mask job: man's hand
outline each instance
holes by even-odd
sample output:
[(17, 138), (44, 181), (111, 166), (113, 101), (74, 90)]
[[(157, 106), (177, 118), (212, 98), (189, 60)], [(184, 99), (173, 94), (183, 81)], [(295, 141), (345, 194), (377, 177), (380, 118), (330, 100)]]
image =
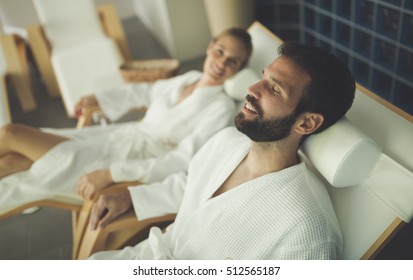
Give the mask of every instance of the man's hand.
[(82, 97), (75, 105), (75, 116), (78, 117), (81, 115), (82, 111), (83, 108), (86, 107), (94, 106), (98, 105), (97, 99), (96, 99), (95, 95), (87, 95), (89, 96)]
[(128, 188), (120, 191), (106, 194), (102, 194), (99, 198), (95, 203), (91, 211), (90, 224), (91, 229), (94, 230), (98, 227), (103, 228), (110, 222), (117, 217), (131, 208), (132, 202), (130, 194)]
[(87, 199), (91, 199), (96, 192), (97, 191), (104, 188), (108, 185), (114, 183), (109, 169), (100, 169), (80, 177), (79, 181), (77, 185), (77, 191), (83, 198)]

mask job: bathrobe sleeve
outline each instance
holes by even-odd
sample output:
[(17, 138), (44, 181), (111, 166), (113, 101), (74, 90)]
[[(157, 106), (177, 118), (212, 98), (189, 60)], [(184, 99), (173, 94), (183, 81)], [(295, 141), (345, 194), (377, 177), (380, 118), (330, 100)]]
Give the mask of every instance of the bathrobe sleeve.
[(187, 170), (190, 161), (193, 156), (204, 143), (214, 134), (231, 124), (234, 116), (235, 109), (235, 105), (232, 100), (228, 99), (228, 102), (218, 102), (211, 104), (208, 108), (204, 110), (203, 115), (193, 131), (181, 141), (179, 145), (173, 150), (160, 157), (145, 159), (136, 159), (128, 160), (112, 163), (110, 167), (111, 174), (114, 182), (133, 181), (139, 181), (143, 183), (147, 183), (161, 181), (170, 174)]
[(106, 116), (112, 121), (116, 121), (130, 110), (149, 106), (153, 100), (165, 94), (169, 94), (170, 88), (179, 83), (186, 78), (185, 74), (168, 79), (162, 79), (152, 83), (138, 83), (124, 84), (118, 87), (112, 89), (104, 90), (97, 92), (96, 95), (97, 100), (100, 107)]
[(154, 183), (147, 185), (132, 186), (128, 188), (132, 199), (134, 210), (138, 220), (142, 220), (150, 218), (162, 216), (164, 215), (177, 213), (181, 203), (186, 183), (187, 176), (185, 172), (180, 172), (168, 176), (166, 179), (161, 182)]

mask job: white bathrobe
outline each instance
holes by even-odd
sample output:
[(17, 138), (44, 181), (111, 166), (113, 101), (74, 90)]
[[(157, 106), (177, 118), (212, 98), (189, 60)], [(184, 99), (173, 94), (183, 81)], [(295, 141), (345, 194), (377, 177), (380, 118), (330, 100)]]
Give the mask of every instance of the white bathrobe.
[(149, 108), (142, 121), (111, 125), (107, 127), (96, 126), (79, 130), (71, 129), (44, 129), (51, 132), (74, 139), (57, 145), (35, 162), (29, 170), (10, 175), (0, 180), (0, 212), (10, 209), (20, 204), (41, 199), (53, 195), (68, 195), (81, 199), (75, 192), (76, 183), (80, 176), (100, 168), (110, 168), (112, 176), (115, 182), (138, 180), (142, 182), (153, 182), (162, 180), (172, 173), (186, 170), (193, 155), (213, 134), (232, 123), (235, 112), (235, 105), (232, 99), (225, 94), (222, 85), (197, 89), (187, 98), (177, 105), (177, 100), (183, 88), (199, 79), (202, 73), (197, 71), (191, 71), (183, 75), (151, 84), (147, 83), (125, 85), (122, 89), (110, 90), (96, 94), (98, 101), (106, 115), (112, 119), (117, 119), (131, 108), (144, 106)]
[(340, 257), (342, 249), (342, 237), (334, 211), (321, 203), (321, 198), (316, 195), (317, 191), (309, 184), (305, 162), (280, 171), (268, 174), (247, 182), (216, 197), (211, 197), (224, 182), (247, 154), (251, 143), (249, 139), (232, 127), (221, 131), (203, 146), (190, 163), (188, 175), (181, 173), (170, 176), (162, 182), (129, 188), (138, 220), (179, 211), (175, 221), (163, 234), (158, 228), (152, 228), (148, 239), (133, 247), (127, 247), (123, 250), (102, 252), (92, 255), (91, 259), (269, 259), (335, 259)]

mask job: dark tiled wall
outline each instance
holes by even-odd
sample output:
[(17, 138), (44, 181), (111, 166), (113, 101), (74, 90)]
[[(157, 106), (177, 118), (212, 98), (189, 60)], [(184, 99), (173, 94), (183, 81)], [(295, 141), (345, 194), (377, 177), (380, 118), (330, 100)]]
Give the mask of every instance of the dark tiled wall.
[(300, 0), (286, 0), (282, 1), (276, 0), (255, 0), (256, 7), (257, 19), (276, 34), (284, 40), (298, 40), (300, 32), (300, 27), (301, 23), (300, 18)]
[(298, 40), (302, 42), (311, 43), (327, 49), (336, 54), (347, 63), (355, 75), (357, 82), (409, 113), (413, 116), (413, 0), (292, 0), (256, 0), (257, 19), (278, 35), (284, 40)]

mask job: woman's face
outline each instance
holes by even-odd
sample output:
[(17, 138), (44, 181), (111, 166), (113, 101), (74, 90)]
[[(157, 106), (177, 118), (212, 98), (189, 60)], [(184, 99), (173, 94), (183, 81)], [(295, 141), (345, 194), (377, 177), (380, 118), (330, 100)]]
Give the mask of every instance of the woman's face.
[(231, 77), (238, 72), (246, 59), (246, 55), (247, 56), (244, 44), (238, 39), (229, 35), (225, 35), (220, 37), (216, 40), (211, 42), (208, 46), (206, 54), (207, 54), (203, 69), (204, 73), (208, 76), (209, 81), (212, 85), (216, 85), (221, 84), (227, 79)]

